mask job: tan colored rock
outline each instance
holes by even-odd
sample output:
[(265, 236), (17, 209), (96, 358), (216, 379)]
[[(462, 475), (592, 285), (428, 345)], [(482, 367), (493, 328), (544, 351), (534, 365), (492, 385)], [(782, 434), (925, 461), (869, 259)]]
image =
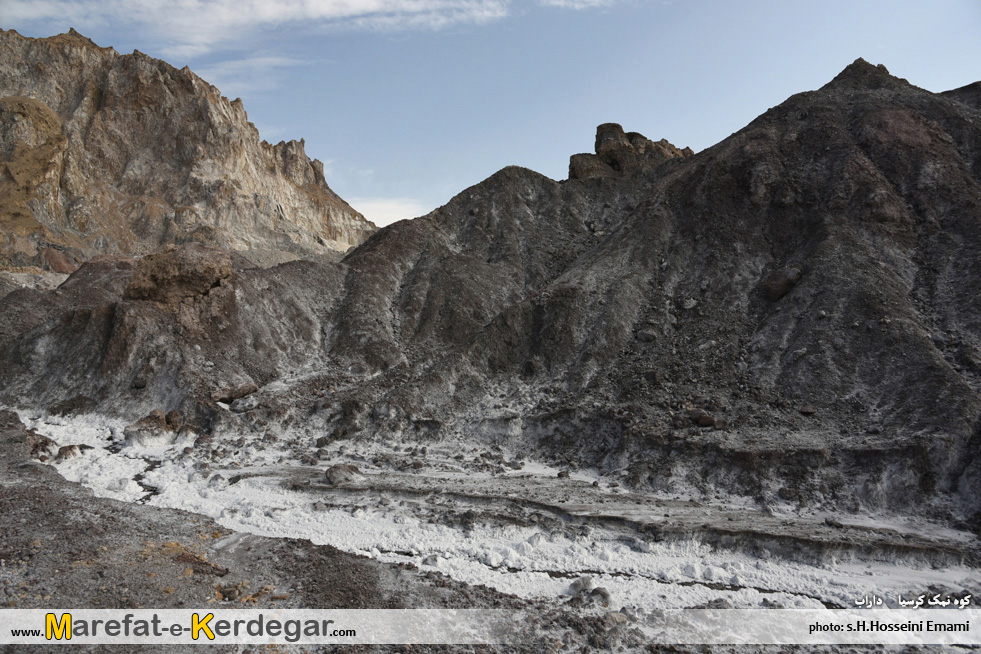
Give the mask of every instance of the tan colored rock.
[(46, 248), (40, 252), (40, 257), (44, 268), (55, 273), (66, 274), (70, 275), (78, 268), (65, 254), (58, 250), (51, 248)]
[(78, 445), (66, 445), (59, 448), (56, 458), (56, 460), (61, 461), (73, 458), (80, 456), (80, 451)]
[(175, 303), (185, 298), (206, 294), (212, 289), (231, 279), (233, 273), (230, 255), (226, 251), (194, 243), (189, 243), (147, 256), (138, 262), (136, 272), (125, 292), (124, 298), (151, 300), (167, 304)]
[(165, 415), (165, 420), (168, 427), (172, 429), (179, 429), (183, 422), (183, 416), (178, 410), (170, 410)]
[(261, 139), (239, 99), (231, 101), (187, 68), (180, 70), (138, 52), (123, 56), (111, 48), (101, 48), (75, 31), (43, 39), (26, 38), (13, 31), (0, 31), (0, 226), (0, 258), (14, 265), (38, 264), (39, 252), (52, 245), (57, 249), (74, 248), (86, 259), (98, 253), (143, 255), (169, 243), (197, 241), (242, 251), (256, 249), (310, 255), (345, 249), (363, 242), (376, 228), (326, 186), (322, 164), (306, 157), (303, 140), (271, 145)]
[(163, 409), (155, 409), (142, 419), (124, 429), (127, 444), (133, 446), (156, 446), (173, 444), (176, 440), (178, 433), (178, 426), (169, 423)]

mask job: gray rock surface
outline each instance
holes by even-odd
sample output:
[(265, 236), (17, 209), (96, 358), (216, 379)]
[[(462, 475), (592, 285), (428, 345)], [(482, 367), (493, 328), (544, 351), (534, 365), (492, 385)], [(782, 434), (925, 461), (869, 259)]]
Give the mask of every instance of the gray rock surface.
[(0, 272), (0, 297), (4, 297), (9, 293), (20, 288), (41, 289), (49, 290), (55, 288), (68, 278), (67, 274), (45, 272), (37, 268), (16, 268), (14, 269)]
[[(239, 483), (242, 475), (204, 465), (260, 443), (284, 442), (304, 465), (278, 472), (295, 492), (359, 493), (324, 481), (336, 441), (348, 439), (359, 446), (335, 450), (373, 473), (363, 482), (381, 495), (395, 489), (383, 471), (396, 471), (412, 497), (442, 499), (427, 471), (452, 468), (434, 454), (439, 443), (466, 444), (452, 464), (487, 475), (505, 502), (552, 502), (558, 524), (578, 518), (612, 521), (608, 490), (674, 495), (654, 512), (643, 493), (621, 505), (622, 519), (644, 512), (652, 539), (691, 540), (725, 550), (761, 548), (760, 556), (828, 557), (852, 551), (871, 561), (897, 553), (977, 566), (976, 544), (947, 543), (861, 522), (885, 516), (981, 534), (981, 393), (981, 120), (974, 86), (934, 95), (859, 59), (820, 90), (794, 96), (712, 148), (696, 155), (608, 124), (598, 127), (595, 155), (573, 155), (565, 182), (512, 166), (467, 189), (430, 215), (382, 229), (345, 257), (283, 262), (266, 252), (259, 260), (192, 239), (142, 259), (106, 255), (84, 262), (58, 289), (20, 289), (0, 299), (0, 403), (57, 415), (99, 412), (127, 418), (134, 438), (168, 436), (183, 428), (200, 434), (185, 453), (217, 490)], [(297, 542), (228, 534), (201, 517), (95, 499), (32, 460), (86, 456), (82, 450), (23, 430), (12, 413), (1, 413), (0, 500), (7, 529), (0, 532), (0, 553), (19, 563), (0, 572), (18, 607), (58, 605), (97, 606), (240, 600), (246, 588), (293, 588), (283, 606), (512, 606), (513, 599)], [(36, 117), (20, 139), (38, 152), (32, 160), (8, 159), (7, 170), (30, 170), (42, 196), (49, 164), (66, 149), (43, 106), (17, 99), (7, 105)], [(497, 477), (525, 459), (550, 462), (561, 471), (537, 499), (526, 478), (520, 499), (501, 491)], [(86, 50), (71, 36), (33, 45), (137, 71), (165, 70), (147, 58)], [(624, 618), (606, 618), (602, 627), (576, 616), (574, 646), (609, 647)], [(579, 584), (568, 601), (595, 611), (617, 600), (615, 593)], [(461, 474), (454, 500), (483, 508), (491, 501)], [(723, 584), (731, 572), (692, 563), (691, 576)], [(603, 487), (575, 478), (587, 466), (603, 474)], [(10, 247), (28, 252), (22, 233), (9, 229)], [(435, 521), (453, 513), (435, 503), (426, 517)], [(312, 493), (310, 505), (323, 512), (335, 505)], [(59, 574), (66, 559), (95, 562)], [(478, 517), (470, 508), (457, 517), (464, 528)], [(61, 538), (66, 524), (76, 525), (78, 539)]]
[[(776, 501), (849, 512), (861, 509), (927, 515), (964, 528), (981, 529), (979, 438), (981, 351), (980, 113), (967, 101), (924, 91), (859, 59), (823, 88), (794, 96), (711, 149), (691, 155), (610, 125), (599, 126), (592, 169), (605, 164), (613, 173), (559, 181), (513, 166), (464, 191), (430, 215), (381, 230), (339, 262), (306, 260), (264, 269), (232, 254), (223, 273), (196, 272), (212, 282), (134, 293), (136, 275), (159, 260), (106, 259), (84, 264), (56, 291), (20, 291), (0, 301), (0, 402), (46, 409), (84, 395), (105, 411), (135, 419), (154, 409), (180, 409), (191, 425), (220, 439), (277, 427), (303, 430), (312, 445), (320, 437), (430, 442), (452, 437), (519, 450), (541, 459), (620, 473), (624, 484), (667, 492), (735, 494), (765, 506)], [(215, 392), (246, 383), (259, 389), (234, 413), (215, 402)], [(767, 292), (776, 271), (801, 271), (795, 284)], [(165, 255), (172, 263), (203, 260), (184, 245)]]
[(363, 479), (363, 476), (360, 471), (356, 466), (349, 464), (336, 464), (326, 470), (325, 475), (328, 483), (334, 486), (338, 486)]

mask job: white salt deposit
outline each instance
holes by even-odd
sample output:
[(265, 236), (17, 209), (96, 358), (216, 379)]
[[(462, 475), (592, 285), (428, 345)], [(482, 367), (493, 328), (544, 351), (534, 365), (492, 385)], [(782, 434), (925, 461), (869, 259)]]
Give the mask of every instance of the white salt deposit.
[[(938, 584), (957, 592), (981, 588), (979, 571), (961, 566), (938, 569), (901, 562), (830, 561), (819, 565), (716, 549), (695, 541), (659, 542), (642, 533), (607, 523), (542, 523), (480, 517), (480, 512), (493, 511), (493, 498), (499, 498), (502, 508), (527, 493), (554, 494), (556, 515), (565, 508), (576, 515), (576, 504), (563, 499), (600, 478), (595, 474), (574, 471), (571, 480), (557, 480), (557, 469), (527, 462), (522, 469), (498, 475), (451, 469), (405, 473), (376, 469), (364, 461), (384, 447), (376, 445), (332, 444), (334, 458), (317, 467), (297, 465), (286, 446), (225, 445), (238, 465), (209, 469), (182, 451), (187, 442), (151, 449), (122, 445), (122, 423), (93, 416), (71, 420), (42, 416), (21, 416), (28, 426), (62, 444), (85, 444), (93, 447), (79, 457), (52, 464), (66, 478), (83, 484), (102, 496), (201, 513), (232, 529), (266, 536), (303, 538), (388, 562), (410, 562), (471, 584), (482, 584), (526, 598), (552, 598), (564, 601), (577, 592), (571, 586), (583, 576), (593, 577), (590, 586), (608, 590), (612, 609), (626, 606), (644, 610), (698, 606), (720, 598), (745, 608), (776, 604), (789, 608), (822, 608), (826, 603), (846, 607), (871, 593), (895, 606), (898, 596), (915, 596)], [(345, 445), (349, 462), (359, 466), (366, 480), (352, 487), (332, 488), (322, 481), (325, 468), (340, 461), (340, 446)], [(616, 516), (621, 488), (591, 490), (607, 504), (586, 506), (577, 514)], [(459, 515), (472, 505), (479, 518), (461, 527)], [(623, 512), (653, 511), (623, 500)], [(451, 452), (442, 452), (440, 460), (452, 461)], [(452, 495), (432, 491), (439, 488), (454, 490)]]

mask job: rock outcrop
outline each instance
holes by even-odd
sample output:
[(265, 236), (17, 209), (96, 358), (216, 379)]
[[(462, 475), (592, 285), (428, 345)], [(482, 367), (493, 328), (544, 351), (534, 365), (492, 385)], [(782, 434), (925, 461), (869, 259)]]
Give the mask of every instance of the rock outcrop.
[[(138, 418), (153, 409), (179, 409), (189, 422), (220, 435), (279, 426), (310, 435), (428, 441), (450, 436), (511, 448), (546, 459), (615, 471), (629, 484), (673, 492), (736, 493), (766, 504), (779, 501), (832, 509), (919, 512), (981, 530), (981, 353), (981, 115), (968, 94), (931, 94), (859, 59), (822, 89), (794, 96), (717, 145), (695, 155), (601, 125), (595, 155), (575, 156), (565, 182), (512, 166), (467, 189), (430, 215), (382, 229), (340, 262), (298, 262), (263, 271), (237, 258), (178, 293), (142, 290), (140, 266), (156, 270), (157, 261), (101, 260), (85, 264), (56, 291), (19, 291), (0, 301), (0, 402), (46, 407), (80, 394), (94, 399), (102, 410)], [(248, 402), (225, 409), (215, 404), (216, 390), (254, 383)], [(195, 256), (179, 249), (166, 255), (176, 262)]]
[(195, 244), (189, 244), (180, 248), (171, 248), (145, 257), (139, 261), (135, 273), (124, 294), (124, 298), (138, 300), (152, 300), (164, 304), (178, 304), (183, 299), (206, 295), (212, 289), (230, 281), (233, 274), (231, 256), (221, 249)]
[(619, 124), (608, 123), (598, 126), (595, 143), (595, 154), (581, 154), (573, 155), (570, 160), (569, 179), (582, 180), (637, 174), (647, 172), (666, 160), (678, 157), (690, 157), (693, 153), (690, 148), (680, 149), (663, 139), (656, 143), (636, 132), (625, 133)]
[(56, 272), (71, 272), (77, 264), (98, 254), (143, 255), (169, 243), (199, 242), (240, 251), (285, 251), (296, 256), (343, 250), (363, 242), (376, 228), (326, 186), (322, 163), (307, 159), (302, 139), (271, 145), (260, 139), (240, 100), (230, 101), (186, 68), (179, 70), (137, 51), (127, 56), (97, 45), (74, 31), (45, 39), (25, 38), (13, 31), (0, 31), (0, 266), (34, 265)]

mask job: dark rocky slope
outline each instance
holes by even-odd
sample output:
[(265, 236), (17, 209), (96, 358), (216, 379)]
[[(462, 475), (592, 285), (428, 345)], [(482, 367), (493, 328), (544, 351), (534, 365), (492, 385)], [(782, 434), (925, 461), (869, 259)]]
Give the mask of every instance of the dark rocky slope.
[(239, 100), (230, 101), (186, 68), (179, 70), (139, 52), (123, 56), (111, 48), (102, 48), (74, 31), (46, 39), (25, 38), (13, 31), (0, 32), (0, 266), (33, 266), (64, 273), (97, 254), (143, 255), (169, 243), (199, 241), (236, 250), (276, 251), (307, 255), (346, 249), (363, 241), (376, 229), (329, 188), (324, 179), (322, 163), (307, 158), (302, 140), (271, 145), (261, 140)]
[(934, 95), (859, 59), (818, 91), (796, 95), (719, 144), (696, 155), (605, 124), (598, 132), (596, 154), (573, 156), (569, 180), (559, 183), (527, 170), (508, 167), (425, 217), (384, 228), (338, 264), (295, 262), (264, 271), (236, 255), (191, 245), (140, 260), (104, 259), (86, 264), (56, 291), (16, 291), (0, 302), (0, 402), (59, 410), (95, 409), (139, 418), (151, 409), (179, 409), (201, 429), (228, 434), (298, 428), (310, 436), (427, 440), (461, 437), (620, 473), (640, 487), (739, 493), (763, 503), (787, 502), (833, 509), (920, 512), (979, 528), (981, 304), (977, 291), (981, 277), (981, 116), (969, 88)]

